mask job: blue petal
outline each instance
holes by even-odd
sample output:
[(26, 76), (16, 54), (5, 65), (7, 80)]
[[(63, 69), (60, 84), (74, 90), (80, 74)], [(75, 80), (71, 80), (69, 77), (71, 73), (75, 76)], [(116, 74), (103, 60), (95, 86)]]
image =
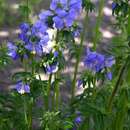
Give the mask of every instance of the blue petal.
[(57, 72), (58, 70), (58, 64), (56, 62), (55, 64), (49, 65), (47, 65), (46, 70), (47, 74), (51, 74)]
[(8, 42), (7, 47), (8, 47), (8, 51), (7, 54), (15, 60), (19, 58), (19, 55), (17, 53), (17, 48), (12, 42)]
[(76, 116), (75, 123), (79, 124), (83, 121), (81, 116), (78, 116), (77, 118)]
[(108, 80), (112, 80), (112, 73), (111, 72), (107, 72), (106, 75), (106, 77)]
[(20, 23), (19, 29), (20, 27), (21, 31), (25, 33), (28, 32), (29, 28), (30, 30), (30, 27), (28, 23), (22, 23), (21, 25)]
[(66, 16), (68, 14), (65, 10), (61, 9), (56, 9), (56, 11), (55, 11), (58, 16), (62, 18)]
[(64, 27), (64, 23), (62, 19), (60, 17), (56, 16), (53, 18), (54, 24), (55, 22), (55, 27), (58, 29), (62, 29)]
[(50, 3), (50, 8), (51, 10), (55, 10), (57, 7), (58, 0), (52, 0), (51, 5)]
[(53, 14), (51, 11), (47, 10), (48, 11), (44, 11), (39, 14), (39, 19), (45, 21), (47, 20), (48, 16), (52, 16)]
[(30, 93), (30, 86), (27, 84), (24, 85), (24, 90), (26, 93)]
[(112, 10), (115, 10), (118, 5), (117, 3), (113, 2), (112, 5)]
[(55, 58), (58, 57), (59, 53), (60, 52), (56, 51), (55, 50), (54, 55)]

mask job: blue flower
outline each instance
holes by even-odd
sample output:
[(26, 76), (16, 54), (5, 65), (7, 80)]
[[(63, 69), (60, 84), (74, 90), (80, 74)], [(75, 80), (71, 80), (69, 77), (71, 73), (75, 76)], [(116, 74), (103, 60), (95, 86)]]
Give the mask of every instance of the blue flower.
[(45, 67), (46, 73), (49, 74), (56, 73), (58, 70), (58, 63), (53, 63), (55, 64), (48, 65)]
[(58, 57), (59, 53), (60, 52), (56, 51), (55, 50), (54, 55), (55, 58)]
[(53, 18), (54, 26), (58, 29), (62, 29), (66, 27), (69, 28), (67, 27), (71, 27), (79, 14), (81, 12), (82, 6), (81, 7), (82, 3), (81, 0), (75, 1), (77, 0), (69, 0), (71, 1), (65, 0), (52, 0), (52, 2), (50, 8), (55, 14), (55, 16)]
[(7, 46), (8, 50), (7, 54), (15, 60), (19, 58), (19, 56), (17, 52), (17, 48), (18, 50), (17, 46), (15, 46), (12, 42), (8, 42)]
[(30, 30), (30, 25), (27, 23), (22, 23), (22, 25), (21, 23), (19, 27), (21, 31), (25, 33), (28, 32), (29, 28)]
[(28, 84), (24, 84), (22, 81), (18, 81), (16, 85), (16, 89), (18, 93), (22, 94), (26, 93), (30, 93), (30, 86)]
[(69, 5), (72, 10), (73, 8), (78, 15), (82, 9), (82, 0), (70, 0)]
[(112, 78), (112, 72), (111, 74), (110, 69), (113, 65), (114, 63), (115, 65), (115, 60), (113, 56), (111, 57), (106, 57), (103, 55), (96, 52), (93, 52), (88, 49), (87, 50), (87, 55), (86, 55), (84, 60), (84, 64), (87, 68), (88, 69), (93, 72), (96, 73), (100, 73), (98, 72), (102, 73), (102, 70), (106, 70), (106, 74), (105, 75), (108, 80), (111, 80)]
[(107, 72), (106, 75), (105, 75), (108, 80), (112, 80), (112, 73), (111, 72)]
[(33, 25), (31, 31), (32, 29), (32, 34), (37, 36), (41, 38), (42, 38), (43, 34), (46, 33), (46, 32), (48, 28), (46, 24), (40, 20), (37, 20)]
[(55, 22), (55, 27), (58, 29), (62, 29), (64, 27), (64, 23), (62, 19), (60, 17), (56, 16), (53, 18), (54, 24)]
[(117, 3), (113, 2), (112, 5), (112, 10), (114, 11), (118, 5)]
[(102, 70), (104, 68), (104, 64), (105, 58), (104, 56), (96, 52), (92, 52), (89, 50), (88, 50), (86, 58), (85, 56), (84, 64), (88, 69), (93, 71), (94, 72), (98, 72)]
[(22, 32), (23, 33), (18, 34), (18, 38), (22, 41), (24, 41), (26, 43), (30, 42), (29, 41), (29, 37), (26, 33)]
[(44, 11), (39, 14), (39, 18), (42, 22), (46, 23), (48, 19), (48, 17), (49, 17), (54, 15), (52, 11), (48, 10), (46, 11)]
[(78, 81), (78, 85), (76, 85), (80, 88), (81, 85), (83, 85), (83, 80), (79, 79)]
[(81, 116), (79, 116), (75, 118), (75, 123), (79, 124), (83, 121)]
[(50, 5), (50, 9), (54, 11), (59, 8), (65, 8), (63, 9), (67, 8), (67, 4), (68, 0), (52, 0), (51, 4)]
[(63, 29), (64, 27), (68, 27), (67, 28), (72, 26), (74, 22), (75, 18), (75, 13), (73, 11), (75, 10), (71, 10), (68, 12), (61, 11), (63, 12), (60, 11), (62, 10), (58, 10), (57, 12), (57, 16), (53, 17), (54, 24), (57, 29)]
[[(46, 51), (45, 51), (47, 48), (47, 43), (49, 40), (49, 36), (47, 32), (46, 32), (48, 28), (47, 25), (43, 24), (45, 23), (40, 20), (37, 20), (32, 26), (28, 26), (30, 25), (24, 23), (20, 25), (22, 26), (19, 27), (21, 27), (23, 31), (19, 34), (19, 38), (22, 42), (23, 40), (23, 45), (25, 49), (36, 54), (40, 56), (44, 53), (46, 53)], [(42, 13), (41, 15), (42, 19), (44, 17)], [(49, 12), (48, 13), (49, 15)]]
[(73, 37), (80, 37), (80, 33), (82, 32), (82, 27), (83, 26), (79, 25), (73, 29), (72, 32)]
[[(25, 44), (25, 48), (30, 51), (33, 52), (34, 52), (38, 55), (40, 56), (44, 53), (48, 53), (52, 50), (51, 49), (52, 48), (47, 48), (48, 44), (47, 42), (49, 41), (49, 37), (48, 33), (45, 33), (41, 35), (43, 36), (40, 40), (40, 36), (39, 38), (34, 36), (34, 39), (36, 40), (32, 41), (33, 37), (32, 36), (32, 40), (31, 38), (29, 42)], [(47, 50), (49, 49), (51, 50)]]

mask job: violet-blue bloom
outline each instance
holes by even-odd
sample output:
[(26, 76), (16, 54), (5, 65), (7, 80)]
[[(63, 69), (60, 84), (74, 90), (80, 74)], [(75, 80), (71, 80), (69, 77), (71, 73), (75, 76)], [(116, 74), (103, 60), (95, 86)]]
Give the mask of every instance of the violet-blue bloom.
[(21, 23), (19, 27), (21, 31), (25, 33), (28, 32), (29, 28), (30, 30), (30, 25), (27, 23), (22, 23), (22, 25)]
[(43, 53), (47, 53), (45, 51), (46, 48), (47, 50), (47, 43), (49, 40), (49, 35), (46, 33), (45, 32), (42, 36), (44, 37), (41, 39), (39, 37), (39, 39), (35, 41), (31, 41), (31, 39), (27, 44), (26, 42), (25, 48), (29, 50), (29, 51), (36, 52), (36, 55), (37, 53), (40, 57)]
[(118, 5), (117, 3), (113, 2), (112, 5), (112, 10), (115, 10)]
[(50, 5), (50, 9), (54, 11), (59, 8), (63, 8), (66, 9), (67, 8), (67, 4), (68, 0), (52, 0), (51, 4)]
[(85, 56), (84, 64), (88, 69), (93, 71), (94, 72), (98, 72), (102, 70), (104, 68), (104, 64), (105, 58), (104, 56), (96, 52), (92, 52), (89, 50), (88, 50), (86, 58)]
[(55, 12), (55, 16), (53, 17), (54, 25), (57, 29), (63, 29), (64, 27), (68, 27), (67, 28), (72, 26), (77, 17), (81, 11), (82, 7), (82, 5), (81, 7), (82, 3), (81, 1), (83, 0), (77, 0), (79, 1), (73, 0), (69, 0), (71, 1), (65, 0), (52, 0), (52, 2), (50, 8), (52, 10)]
[[(63, 29), (64, 27), (68, 27), (67, 28), (71, 26), (72, 26), (73, 23), (75, 18), (73, 16), (75, 15), (71, 12), (68, 12), (67, 15), (66, 15), (63, 17), (55, 16), (53, 19), (55, 26), (57, 29)], [(72, 14), (72, 15), (71, 16), (71, 14)]]
[(74, 29), (72, 33), (73, 37), (80, 37), (80, 35), (82, 31), (82, 27), (83, 26), (79, 25), (75, 28)]
[(18, 81), (16, 85), (16, 89), (18, 93), (22, 94), (26, 93), (30, 93), (30, 88), (29, 84), (25, 84), (21, 81)]
[(39, 19), (43, 22), (45, 23), (47, 20), (49, 16), (53, 16), (54, 15), (52, 11), (48, 10), (46, 11), (44, 11), (39, 14)]
[(69, 4), (70, 8), (75, 10), (75, 13), (77, 13), (77, 15), (81, 12), (82, 8), (82, 0), (70, 0)]
[(64, 27), (64, 23), (62, 19), (60, 17), (56, 16), (53, 18), (54, 24), (55, 22), (55, 27), (58, 29), (62, 29)]
[[(96, 73), (100, 72), (104, 69), (111, 68), (114, 63), (115, 65), (115, 61), (114, 57), (110, 57), (108, 58), (103, 55), (96, 52), (93, 52), (88, 49), (87, 50), (87, 54), (84, 60), (84, 64), (87, 68), (88, 69), (93, 72)], [(112, 74), (111, 72), (107, 72), (106, 75), (107, 79), (110, 80), (112, 79)]]
[(67, 27), (67, 28), (72, 26), (76, 18), (75, 10), (70, 10), (67, 12), (63, 10), (58, 10), (56, 11), (57, 15), (57, 16), (54, 17), (53, 20), (56, 28), (61, 29), (65, 27)]
[(32, 34), (37, 36), (41, 38), (42, 37), (42, 33), (43, 35), (47, 30), (48, 28), (46, 24), (40, 20), (37, 20), (33, 25), (31, 31), (32, 29)]
[(83, 80), (79, 79), (78, 81), (78, 85), (77, 85), (80, 89), (80, 87), (83, 83)]
[(105, 75), (108, 80), (112, 80), (112, 73), (111, 72), (107, 72), (106, 75)]
[(58, 57), (59, 53), (60, 52), (56, 51), (55, 50), (54, 55), (55, 58)]
[[(30, 29), (22, 29), (27, 31), (22, 31), (19, 35), (20, 41), (21, 39), (24, 43), (23, 42), (25, 49), (27, 49), (29, 51), (33, 52), (40, 56), (44, 53), (43, 51), (47, 48), (47, 45), (46, 45), (49, 40), (49, 36), (47, 32), (46, 32), (48, 27), (40, 20), (38, 20), (32, 25), (34, 26), (27, 27)], [(26, 23), (22, 24), (23, 27), (21, 28), (26, 28), (27, 24), (26, 27), (24, 24)], [(45, 49), (44, 48), (45, 45)]]
[(83, 121), (81, 116), (79, 116), (75, 118), (75, 123), (79, 124)]
[(7, 45), (8, 50), (7, 54), (15, 60), (18, 58), (19, 58), (19, 56), (17, 52), (17, 48), (18, 50), (17, 46), (15, 46), (12, 42), (8, 42)]
[(58, 63), (55, 63), (51, 65), (47, 65), (45, 69), (46, 69), (46, 73), (49, 74), (56, 73), (58, 70)]

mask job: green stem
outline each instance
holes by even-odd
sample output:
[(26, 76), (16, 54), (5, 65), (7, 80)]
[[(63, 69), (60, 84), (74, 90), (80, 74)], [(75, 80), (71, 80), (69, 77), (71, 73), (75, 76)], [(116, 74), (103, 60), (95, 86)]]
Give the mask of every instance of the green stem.
[(25, 95), (21, 96), (23, 97), (23, 101), (24, 111), (24, 115), (25, 125), (28, 126), (28, 122), (27, 111), (27, 106), (26, 102)]
[(116, 94), (119, 89), (120, 86), (123, 81), (122, 79), (124, 75), (124, 73), (127, 67), (129, 60), (130, 56), (128, 56), (125, 62), (121, 68), (119, 74), (118, 78), (112, 93), (108, 102), (108, 106), (107, 106), (109, 111), (111, 111), (112, 107), (112, 105), (114, 98)]
[(59, 74), (59, 70), (56, 75), (56, 79), (57, 81), (55, 87), (55, 92), (56, 96), (55, 101), (56, 99), (55, 103), (56, 101), (56, 111), (58, 111), (59, 105), (59, 91), (60, 93), (59, 88), (58, 82)]
[[(32, 120), (33, 122), (32, 118), (33, 118), (32, 112), (34, 101), (33, 97), (31, 97), (29, 109), (29, 118), (28, 121), (29, 119), (28, 123), (29, 121), (28, 125), (29, 129), (30, 130), (34, 129), (32, 127)], [(32, 77), (34, 77), (35, 73), (35, 65), (34, 60), (34, 56), (33, 54), (31, 58), (32, 64), (32, 69), (31, 67), (32, 71), (31, 69)]]
[(87, 11), (84, 21), (83, 25), (84, 24), (83, 28), (84, 26), (83, 31), (81, 35), (80, 47), (79, 50), (78, 55), (76, 61), (74, 75), (72, 83), (72, 88), (71, 97), (72, 101), (75, 95), (76, 83), (77, 74), (78, 72), (78, 68), (81, 56), (83, 49), (83, 43), (85, 36), (86, 32), (87, 20), (88, 16), (88, 12)]
[(26, 21), (29, 22), (29, 0), (26, 0), (26, 4), (27, 8), (26, 13)]
[[(52, 100), (52, 111), (55, 110), (55, 90), (53, 91)], [(55, 88), (54, 87), (54, 89), (55, 89)]]
[(49, 100), (50, 102), (49, 98), (50, 100), (49, 96), (50, 98), (51, 86), (52, 74), (50, 74), (49, 77), (47, 90), (47, 109), (49, 109)]
[(32, 120), (33, 122), (32, 117), (32, 112), (34, 100), (33, 102), (33, 96), (31, 99), (29, 111), (29, 119), (28, 123), (29, 121), (28, 125), (29, 123), (28, 127), (29, 125), (29, 130), (30, 130), (34, 129), (32, 127)]
[[(55, 75), (55, 80), (56, 82), (54, 87), (54, 91), (52, 99), (52, 109), (58, 111), (59, 105), (59, 87), (58, 80), (60, 73), (60, 71), (58, 71)], [(59, 40), (59, 30), (57, 30), (56, 37), (55, 36), (56, 44), (58, 44)]]
[(97, 46), (97, 42), (99, 41), (100, 35), (99, 29), (102, 21), (103, 11), (104, 4), (104, 0), (101, 0), (99, 4), (99, 10), (97, 19), (96, 24), (94, 31), (94, 37), (93, 46), (94, 44), (93, 49), (96, 50)]

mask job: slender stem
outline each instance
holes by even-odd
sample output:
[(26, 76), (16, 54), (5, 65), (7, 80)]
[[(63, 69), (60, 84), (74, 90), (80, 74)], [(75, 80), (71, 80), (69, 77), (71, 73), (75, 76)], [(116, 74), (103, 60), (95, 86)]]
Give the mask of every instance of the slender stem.
[(27, 8), (26, 13), (26, 21), (29, 22), (29, 0), (26, 0), (26, 4)]
[(51, 99), (52, 102), (52, 111), (55, 110), (55, 87), (53, 91), (52, 100)]
[(34, 129), (32, 127), (33, 120), (32, 119), (32, 112), (34, 100), (33, 102), (33, 96), (31, 99), (29, 111), (29, 130), (30, 130)]
[(125, 62), (121, 68), (119, 74), (117, 81), (114, 88), (111, 96), (110, 97), (110, 98), (108, 102), (108, 106), (107, 106), (109, 111), (111, 111), (112, 107), (112, 105), (114, 98), (116, 94), (119, 89), (120, 86), (123, 81), (122, 79), (125, 71), (127, 67), (129, 60), (129, 58), (130, 56), (128, 56)]
[[(52, 99), (52, 106), (53, 110), (54, 110), (58, 111), (59, 105), (59, 85), (58, 80), (60, 73), (59, 69), (55, 75), (55, 82), (56, 82), (54, 87), (54, 91)], [(59, 40), (59, 30), (57, 30), (56, 37), (55, 36), (56, 44), (58, 44)]]
[[(30, 130), (34, 129), (32, 127), (32, 122), (33, 124), (32, 120), (33, 122), (32, 118), (33, 118), (32, 112), (34, 101), (33, 97), (31, 97), (29, 109), (29, 123), (28, 124), (29, 130)], [(31, 58), (32, 64), (32, 68), (30, 69), (32, 69), (31, 71), (33, 78), (35, 74), (35, 66), (34, 59), (34, 55), (33, 54)]]
[(97, 47), (97, 43), (100, 37), (100, 35), (99, 28), (102, 21), (103, 11), (104, 4), (104, 0), (101, 0), (99, 4), (99, 10), (97, 19), (96, 24), (94, 31), (94, 37), (95, 35), (93, 43), (95, 45), (93, 47), (95, 51)]
[(72, 83), (72, 89), (71, 97), (72, 101), (75, 95), (76, 83), (77, 74), (78, 72), (78, 68), (81, 56), (83, 48), (83, 43), (85, 36), (86, 32), (87, 20), (88, 16), (88, 12), (87, 11), (84, 21), (83, 25), (84, 24), (83, 28), (84, 26), (83, 31), (81, 35), (80, 47), (79, 50), (78, 55), (76, 61), (74, 75)]
[(47, 109), (49, 109), (49, 99), (51, 90), (51, 86), (52, 74), (50, 74), (49, 77), (47, 90)]
[(56, 99), (55, 103), (56, 101), (56, 111), (58, 111), (59, 105), (59, 89), (58, 80), (57, 80), (59, 77), (59, 70), (56, 75), (56, 78), (57, 82), (56, 80), (55, 90), (56, 96), (55, 101)]
[(26, 126), (28, 126), (28, 122), (27, 113), (27, 107), (25, 106), (27, 106), (26, 102), (25, 95), (21, 96), (23, 97), (23, 101), (24, 111), (24, 118)]
[[(24, 116), (25, 124), (28, 129), (29, 129), (28, 117), (27, 112), (27, 106), (28, 108), (26, 101), (26, 97), (25, 96), (27, 95), (23, 95), (23, 102)], [(22, 63), (23, 63), (23, 66), (26, 73), (27, 71), (27, 67), (28, 69), (27, 64), (27, 60), (25, 58)]]
[[(28, 129), (28, 130), (32, 130), (32, 105), (31, 108), (31, 115), (30, 112), (28, 116), (27, 113), (28, 105), (27, 104), (25, 95), (23, 95), (23, 103), (24, 107), (23, 105), (24, 109), (24, 113), (25, 123)], [(23, 61), (23, 65), (25, 70), (25, 72), (27, 72), (28, 66), (27, 67), (28, 63), (28, 60), (24, 59)], [(29, 13), (27, 8), (27, 14), (24, 15), (26, 15), (25, 18), (26, 16), (26, 21), (29, 21)], [(26, 5), (28, 8), (29, 4), (29, 0), (26, 0)], [(30, 110), (29, 109), (29, 111), (30, 111)]]

